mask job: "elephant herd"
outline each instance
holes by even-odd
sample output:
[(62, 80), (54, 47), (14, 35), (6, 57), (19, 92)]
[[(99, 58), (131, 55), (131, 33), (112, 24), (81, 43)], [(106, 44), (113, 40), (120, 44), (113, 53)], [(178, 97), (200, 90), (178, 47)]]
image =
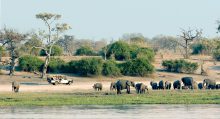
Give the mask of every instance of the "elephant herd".
[[(150, 83), (152, 90), (170, 90), (172, 86), (173, 86), (173, 89), (183, 89), (181, 90), (188, 89), (220, 89), (220, 84), (216, 84), (216, 81), (211, 79), (204, 79), (203, 82), (199, 83), (198, 83), (191, 77), (184, 77), (180, 80), (177, 80), (173, 82), (173, 85), (172, 84), (172, 83), (168, 81), (164, 81), (162, 80), (157, 83), (158, 82), (152, 81)], [(125, 80), (117, 80), (116, 82), (112, 82), (110, 85), (110, 90), (117, 90), (117, 94), (121, 94), (121, 91), (125, 89), (128, 94), (130, 94), (130, 87), (134, 87), (136, 89), (136, 93), (139, 94), (145, 93), (147, 89), (148, 92), (148, 86), (142, 83), (136, 83), (136, 85), (133, 81)], [(101, 91), (103, 86), (102, 85), (101, 83), (97, 83), (93, 85), (93, 88), (96, 90)]]
[[(216, 84), (216, 81), (211, 79), (204, 79), (203, 82), (198, 83), (194, 80), (193, 79), (192, 77), (184, 77), (180, 80), (177, 80), (173, 82), (173, 89), (220, 89), (220, 84)], [(164, 84), (164, 81), (162, 80), (157, 84), (156, 82), (152, 81), (151, 80), (150, 84), (152, 88), (152, 90), (165, 89), (171, 89), (171, 84), (172, 86), (171, 82), (167, 81)]]

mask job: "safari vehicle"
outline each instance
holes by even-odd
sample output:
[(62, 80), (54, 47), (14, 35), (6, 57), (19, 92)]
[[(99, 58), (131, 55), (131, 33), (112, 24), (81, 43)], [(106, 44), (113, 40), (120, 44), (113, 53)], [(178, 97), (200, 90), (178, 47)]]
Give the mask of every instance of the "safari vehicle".
[(65, 77), (67, 76), (56, 75), (54, 76), (49, 76), (47, 77), (47, 81), (51, 84), (56, 85), (60, 84), (64, 84), (69, 85), (73, 83), (73, 80), (69, 80)]

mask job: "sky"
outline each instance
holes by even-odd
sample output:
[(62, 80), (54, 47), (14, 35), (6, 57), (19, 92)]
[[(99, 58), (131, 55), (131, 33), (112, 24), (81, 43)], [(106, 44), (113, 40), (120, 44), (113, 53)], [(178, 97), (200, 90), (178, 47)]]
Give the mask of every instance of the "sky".
[(77, 38), (98, 40), (103, 39), (117, 39), (126, 33), (142, 33), (146, 37), (151, 38), (157, 35), (163, 34), (164, 35), (178, 36), (181, 32), (181, 28), (186, 29), (190, 28), (193, 29), (203, 29), (203, 37), (214, 37), (220, 35), (216, 33), (218, 25), (216, 21), (220, 19), (220, 0), (1, 0), (0, 5), (0, 22), (1, 28), (5, 26), (11, 28), (13, 28), (21, 32), (28, 32), (32, 30), (45, 29), (44, 23), (40, 20), (35, 18), (35, 15), (42, 12), (47, 12), (61, 14), (63, 19), (58, 22), (66, 22), (73, 28), (64, 34), (73, 35)]

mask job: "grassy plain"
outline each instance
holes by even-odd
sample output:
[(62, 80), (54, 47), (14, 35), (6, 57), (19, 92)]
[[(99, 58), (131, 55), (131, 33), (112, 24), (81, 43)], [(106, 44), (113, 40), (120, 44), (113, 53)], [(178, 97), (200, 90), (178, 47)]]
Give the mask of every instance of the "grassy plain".
[(177, 90), (161, 91), (152, 91), (152, 90), (148, 92), (150, 93), (140, 94), (124, 94), (118, 95), (114, 92), (93, 92), (95, 91), (90, 92), (58, 93), (49, 93), (42, 92), (34, 93), (36, 92), (14, 93), (10, 93), (8, 92), (0, 93), (0, 106), (53, 106), (76, 105), (113, 105), (136, 104), (220, 104), (220, 90), (183, 90), (175, 91)]

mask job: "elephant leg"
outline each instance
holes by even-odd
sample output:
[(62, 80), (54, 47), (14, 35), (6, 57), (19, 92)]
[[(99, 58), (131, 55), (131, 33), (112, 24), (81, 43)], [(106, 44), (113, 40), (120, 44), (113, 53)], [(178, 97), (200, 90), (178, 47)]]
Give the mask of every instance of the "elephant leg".
[(130, 86), (128, 86), (127, 89), (127, 93), (130, 94)]

